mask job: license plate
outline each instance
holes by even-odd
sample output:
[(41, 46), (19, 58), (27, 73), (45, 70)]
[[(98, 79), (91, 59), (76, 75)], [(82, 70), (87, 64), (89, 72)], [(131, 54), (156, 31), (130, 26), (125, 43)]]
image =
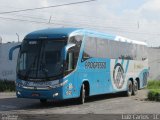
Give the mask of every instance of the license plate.
[(34, 97), (36, 97), (41, 96), (37, 93), (32, 93), (33, 98)]

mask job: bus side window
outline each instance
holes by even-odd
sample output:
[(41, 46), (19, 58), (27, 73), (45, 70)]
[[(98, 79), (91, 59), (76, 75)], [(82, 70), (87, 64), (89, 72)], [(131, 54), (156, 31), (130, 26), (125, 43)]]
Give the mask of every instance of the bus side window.
[(76, 68), (79, 56), (79, 54), (82, 42), (83, 36), (79, 35), (75, 35), (77, 36), (73, 36), (69, 39), (69, 43), (74, 43), (76, 46), (73, 48), (72, 49), (74, 56), (73, 55), (74, 61), (74, 68), (73, 66), (74, 70)]
[(86, 37), (86, 39), (83, 53), (82, 60), (81, 61), (83, 62), (88, 59), (97, 57), (97, 49), (96, 45), (97, 43), (97, 39), (94, 37)]
[(72, 52), (68, 52), (67, 57), (66, 65), (67, 63), (66, 68), (67, 71), (72, 71), (74, 68), (74, 53)]
[(26, 53), (24, 52), (21, 56), (19, 62), (19, 69), (21, 70), (25, 70), (26, 68)]

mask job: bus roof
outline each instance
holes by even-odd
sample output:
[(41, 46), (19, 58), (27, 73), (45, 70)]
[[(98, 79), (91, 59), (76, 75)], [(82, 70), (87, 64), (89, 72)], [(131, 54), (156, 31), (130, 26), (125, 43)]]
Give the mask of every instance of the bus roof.
[(30, 39), (45, 38), (60, 38), (63, 37), (61, 38), (69, 36), (71, 33), (75, 31), (81, 29), (79, 28), (47, 28), (49, 29), (38, 30), (30, 33), (24, 38)]
[(104, 37), (109, 39), (112, 40), (124, 42), (136, 44), (145, 45), (147, 46), (148, 45), (144, 42), (133, 40), (120, 36), (114, 35), (109, 34), (105, 33), (98, 32), (91, 30), (80, 28), (47, 28), (49, 29), (38, 30), (30, 33), (24, 38), (29, 39), (45, 38), (64, 38), (70, 36), (70, 35), (75, 33), (77, 32), (81, 32), (85, 33), (83, 32), (89, 33), (95, 35), (99, 37)]
[(147, 43), (141, 41), (133, 40), (120, 36), (116, 36), (115, 40), (118, 41), (130, 43), (136, 44), (143, 45), (147, 46)]

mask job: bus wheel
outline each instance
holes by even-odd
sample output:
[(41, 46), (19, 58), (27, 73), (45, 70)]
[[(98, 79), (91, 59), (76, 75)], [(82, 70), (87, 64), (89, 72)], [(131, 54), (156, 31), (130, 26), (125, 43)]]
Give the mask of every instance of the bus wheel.
[(84, 104), (86, 96), (85, 84), (84, 86), (84, 83), (81, 87), (81, 89), (79, 101), (80, 104)]
[(126, 94), (127, 96), (131, 96), (132, 94), (133, 88), (132, 81), (130, 79), (128, 82)]
[(47, 102), (47, 99), (40, 99), (40, 102), (44, 104), (45, 103)]
[(138, 83), (135, 79), (133, 87), (132, 95), (136, 95), (138, 92)]

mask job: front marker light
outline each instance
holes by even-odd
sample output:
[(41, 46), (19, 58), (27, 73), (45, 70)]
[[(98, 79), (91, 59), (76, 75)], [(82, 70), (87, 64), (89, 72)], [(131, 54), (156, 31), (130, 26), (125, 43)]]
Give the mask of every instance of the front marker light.
[(68, 80), (65, 81), (59, 84), (60, 86), (60, 87), (65, 85), (68, 81)]

